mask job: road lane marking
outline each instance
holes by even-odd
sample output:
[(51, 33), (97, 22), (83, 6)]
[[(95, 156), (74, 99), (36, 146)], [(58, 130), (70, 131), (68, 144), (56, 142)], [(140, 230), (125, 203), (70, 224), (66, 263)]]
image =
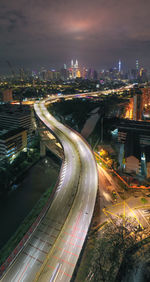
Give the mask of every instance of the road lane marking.
[(56, 281), (56, 279), (59, 273), (60, 269), (62, 265), (63, 264), (58, 263), (57, 264), (52, 274), (52, 277), (50, 278), (50, 282), (52, 282)]
[(62, 281), (62, 277), (63, 277), (65, 271), (60, 271), (61, 275), (59, 278), (60, 281)]
[(61, 251), (62, 250), (65, 252), (74, 256), (77, 256), (78, 258), (78, 255), (69, 251), (64, 249), (65, 248), (56, 247), (57, 249)]
[(81, 211), (80, 211), (75, 223), (74, 227), (73, 228), (72, 233), (75, 233), (76, 231), (76, 229), (79, 223), (81, 216)]
[(143, 216), (142, 212), (140, 210), (136, 210), (139, 212), (146, 222), (149, 227), (150, 225), (145, 216)]
[(30, 258), (29, 262), (24, 269), (21, 275), (20, 274), (20, 279), (19, 277), (18, 282), (21, 281), (22, 278), (24, 274), (29, 266), (31, 260)]
[(34, 235), (34, 236), (37, 240), (41, 240), (40, 241), (49, 245), (52, 246), (52, 244), (47, 241), (40, 238)]
[(44, 233), (46, 235), (50, 237), (52, 237), (56, 239), (58, 237), (53, 234), (51, 234), (52, 230), (51, 229), (49, 233), (40, 229), (36, 230), (40, 232), (40, 233)]
[(62, 251), (60, 255), (60, 258), (64, 252), (64, 249), (61, 249)]
[(25, 254), (25, 255), (30, 257), (30, 258), (35, 260), (41, 263), (42, 265), (43, 261), (42, 261), (37, 258), (36, 258), (33, 256), (29, 254), (24, 251), (23, 250), (23, 254)]
[(69, 235), (69, 236), (77, 238), (81, 240), (82, 240), (86, 237), (82, 236), (81, 237), (68, 232), (64, 231), (64, 233)]
[(126, 203), (127, 206), (137, 221), (143, 230), (144, 228), (142, 224), (141, 224), (135, 213), (136, 212), (132, 212), (134, 211), (129, 207), (130, 206)]
[(49, 253), (45, 251), (40, 249), (41, 248), (39, 248), (35, 246), (30, 243), (29, 244), (30, 246), (35, 249), (46, 254), (47, 254)]
[(47, 232), (40, 229), (37, 229), (37, 231), (45, 234), (49, 236), (50, 234)]
[[(79, 232), (77, 233), (81, 233), (81, 232), (86, 234), (88, 232), (84, 230), (82, 230), (83, 226), (78, 227), (80, 228), (76, 228), (76, 230), (77, 232), (74, 232), (74, 234), (75, 233)], [(71, 230), (70, 234), (71, 233), (73, 233), (73, 230), (72, 232)]]
[(15, 281), (13, 282), (17, 281), (16, 280), (17, 275), (18, 277), (19, 269), (18, 271), (13, 278), (12, 280), (11, 278), (11, 282)]
[(67, 241), (69, 240), (65, 241), (63, 238), (62, 240), (64, 243), (72, 245), (76, 247), (82, 248), (81, 247), (83, 246), (79, 245), (76, 245), (76, 244), (72, 242), (72, 238), (71, 241), (69, 237), (70, 242)]
[[(65, 273), (63, 274), (71, 278), (72, 276), (71, 275), (67, 273), (62, 271), (62, 270), (59, 271)], [(53, 269), (56, 268), (50, 265), (47, 265), (49, 268)]]
[(52, 256), (57, 259), (62, 261), (63, 262), (68, 264), (74, 267), (76, 265), (65, 260), (54, 255)]

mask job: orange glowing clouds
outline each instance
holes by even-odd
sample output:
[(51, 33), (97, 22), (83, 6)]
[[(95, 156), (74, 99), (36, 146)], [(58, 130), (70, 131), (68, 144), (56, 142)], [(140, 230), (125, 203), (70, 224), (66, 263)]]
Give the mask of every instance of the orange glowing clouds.
[[(150, 1), (134, 0), (128, 0), (124, 1), (112, 0), (109, 1), (101, 0), (24, 0), (0, 0), (0, 29), (1, 47), (1, 57), (6, 58), (10, 55), (10, 61), (22, 66), (32, 68), (36, 65), (44, 65), (48, 67), (52, 65), (61, 67), (65, 61), (69, 61), (74, 56), (83, 60), (84, 64), (98, 68), (107, 68), (114, 67), (114, 64), (121, 58), (126, 69), (129, 67), (134, 69), (136, 60), (138, 57), (144, 67), (149, 69), (150, 63), (149, 49), (150, 35), (150, 22), (149, 17), (150, 5)], [(2, 58), (0, 66), (1, 71), (8, 66)]]
[(83, 33), (87, 32), (92, 29), (93, 25), (93, 24), (92, 20), (88, 18), (88, 20), (86, 19), (81, 19), (80, 17), (78, 18), (73, 18), (67, 17), (63, 23), (63, 26), (66, 32), (68, 33), (77, 34), (79, 35)]
[(81, 32), (88, 31), (89, 28), (91, 28), (91, 24), (87, 21), (88, 22), (84, 21), (78, 21), (74, 20), (76, 21), (71, 21), (71, 22), (67, 24), (67, 27), (68, 31), (75, 33)]

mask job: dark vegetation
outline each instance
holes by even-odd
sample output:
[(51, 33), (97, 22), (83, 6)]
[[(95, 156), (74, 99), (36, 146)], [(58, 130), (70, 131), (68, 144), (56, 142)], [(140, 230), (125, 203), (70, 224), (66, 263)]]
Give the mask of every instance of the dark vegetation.
[(8, 241), (0, 251), (0, 265), (4, 262), (11, 253), (19, 243), (32, 225), (35, 221), (40, 213), (47, 202), (52, 193), (54, 186), (53, 184), (45, 193), (44, 193), (40, 199), (33, 208), (27, 217), (26, 217), (22, 223), (11, 238)]
[(123, 260), (126, 255), (127, 251), (136, 246), (136, 244), (141, 238), (141, 228), (134, 219), (130, 218), (125, 218), (123, 217), (119, 219), (113, 218), (113, 223), (111, 222), (104, 226), (100, 233), (96, 234), (91, 234), (87, 244), (88, 244), (88, 254), (85, 253), (83, 259), (81, 263), (80, 268), (75, 281), (77, 282), (81, 281), (106, 282), (115, 282), (120, 267)]
[(84, 99), (76, 99), (64, 101), (66, 100), (62, 99), (58, 104), (58, 102), (53, 104), (49, 107), (50, 112), (58, 119), (62, 122), (79, 131), (79, 133), (82, 129), (84, 124), (88, 117), (90, 117), (90, 112), (94, 109), (99, 106), (99, 103), (94, 103), (88, 100)]
[(134, 280), (135, 281), (136, 281), (136, 277), (140, 282), (146, 282), (150, 281), (150, 259), (149, 255), (150, 251), (150, 237), (148, 237), (135, 244), (128, 249), (121, 264), (121, 266), (117, 275), (116, 280), (115, 282), (119, 282), (123, 279), (130, 282)]
[[(66, 100), (66, 101), (62, 98), (58, 104), (58, 102), (50, 105), (49, 110), (58, 120), (67, 125), (73, 128), (80, 133), (87, 119), (91, 117), (94, 113), (91, 112), (96, 108), (99, 115), (99, 119), (96, 125), (94, 130), (87, 140), (93, 148), (101, 139), (102, 121), (103, 117), (103, 140), (110, 143), (111, 135), (111, 131), (113, 128), (111, 120), (118, 115), (118, 108), (121, 103), (120, 109), (120, 113), (123, 113), (124, 109), (123, 108), (123, 103), (125, 103), (128, 101), (124, 97), (113, 94), (108, 96), (102, 97), (97, 100), (92, 99), (78, 98), (71, 100)], [(105, 119), (105, 117), (109, 117), (109, 120)]]

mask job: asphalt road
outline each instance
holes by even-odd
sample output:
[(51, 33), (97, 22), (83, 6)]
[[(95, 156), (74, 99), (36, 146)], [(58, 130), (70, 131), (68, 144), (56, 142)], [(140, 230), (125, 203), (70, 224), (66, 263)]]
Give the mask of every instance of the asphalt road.
[(35, 104), (35, 109), (36, 113), (45, 125), (53, 131), (60, 141), (63, 147), (65, 156), (60, 175), (60, 179), (53, 202), (46, 215), (28, 242), (23, 250), (9, 269), (1, 281), (35, 281), (35, 279), (39, 281), (70, 281), (75, 267), (84, 243), (94, 210), (98, 184), (98, 178), (96, 165), (94, 157), (90, 149), (83, 139), (77, 134), (60, 123), (51, 116), (47, 111), (43, 103)]

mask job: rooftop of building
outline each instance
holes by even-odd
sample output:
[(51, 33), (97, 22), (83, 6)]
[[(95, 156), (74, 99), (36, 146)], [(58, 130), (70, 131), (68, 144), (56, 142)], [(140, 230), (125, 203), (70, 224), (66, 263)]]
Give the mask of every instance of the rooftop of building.
[(5, 87), (4, 85), (1, 89), (0, 87), (0, 93), (2, 93), (4, 91), (8, 90), (12, 90), (12, 88), (7, 86)]
[(9, 104), (6, 104), (0, 105), (0, 115), (5, 115), (3, 116), (8, 115), (21, 116), (30, 114), (30, 107), (27, 105), (14, 105), (7, 103)]
[(127, 134), (125, 146), (125, 156), (126, 158), (130, 156), (133, 156), (140, 160), (141, 158), (141, 151), (140, 144), (139, 135), (136, 135), (133, 131), (129, 131)]
[(23, 128), (19, 127), (14, 129), (9, 130), (8, 128), (8, 130), (4, 129), (0, 129), (0, 140), (6, 140), (24, 131), (27, 131)]

